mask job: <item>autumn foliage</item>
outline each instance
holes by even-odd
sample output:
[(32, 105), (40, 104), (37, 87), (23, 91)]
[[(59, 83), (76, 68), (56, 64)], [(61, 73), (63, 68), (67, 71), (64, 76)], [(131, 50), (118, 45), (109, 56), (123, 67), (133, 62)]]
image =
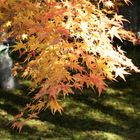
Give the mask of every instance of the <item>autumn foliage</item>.
[[(105, 82), (107, 80), (115, 81), (118, 76), (125, 80), (125, 75), (129, 74), (132, 71), (139, 72), (139, 69), (133, 64), (131, 60), (125, 56), (125, 53), (120, 46), (113, 46), (113, 39), (117, 37), (120, 41), (127, 40), (134, 42), (135, 38), (134, 34), (124, 29), (123, 22), (128, 22), (122, 15), (118, 15), (116, 11), (117, 9), (116, 5), (121, 2), (129, 4), (129, 0), (101, 0), (97, 1), (81, 0), (37, 0), (0, 0), (0, 31), (4, 33), (1, 37), (1, 41), (5, 38), (14, 38), (16, 42), (13, 51), (19, 51), (19, 57), (25, 56), (24, 63), (19, 63), (23, 70), (22, 76), (31, 80), (32, 82), (31, 87), (31, 91), (38, 90), (38, 91), (34, 96), (32, 103), (27, 104), (25, 108), (15, 118), (13, 125), (13, 127), (17, 127), (20, 130), (27, 120), (37, 117), (38, 113), (49, 107), (54, 114), (57, 110), (61, 113), (63, 109), (59, 102), (60, 95), (74, 94), (73, 89), (77, 89), (82, 91), (83, 87), (96, 89), (100, 95), (103, 90), (106, 90), (107, 86)], [(14, 73), (16, 76), (19, 67), (15, 64)], [(21, 117), (25, 117), (24, 121), (19, 121)]]

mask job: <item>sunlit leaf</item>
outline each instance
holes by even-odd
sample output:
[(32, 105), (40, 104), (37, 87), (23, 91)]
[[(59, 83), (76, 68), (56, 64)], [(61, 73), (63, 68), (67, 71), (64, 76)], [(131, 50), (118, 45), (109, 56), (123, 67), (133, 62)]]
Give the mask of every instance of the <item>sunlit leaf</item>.
[[(84, 88), (97, 89), (95, 90), (100, 94), (107, 89), (106, 80), (114, 81), (119, 77), (125, 80), (125, 76), (129, 74), (132, 70), (136, 72), (140, 72), (140, 70), (133, 64), (131, 59), (127, 58), (126, 54), (119, 45), (113, 46), (115, 38), (119, 39), (120, 41), (127, 40), (134, 42), (136, 41), (135, 35), (131, 32), (124, 29), (123, 23), (127, 21), (123, 16), (117, 13), (118, 5), (131, 2), (127, 0), (122, 1), (118, 0), (101, 0), (92, 2), (88, 0), (67, 0), (63, 1), (51, 0), (40, 1), (36, 0), (33, 1), (29, 0), (0, 0), (0, 31), (4, 32), (0, 37), (0, 41), (6, 38), (15, 40), (15, 44), (12, 48), (19, 56), (19, 63), (15, 62), (15, 66), (13, 69), (13, 74), (22, 78), (26, 78), (31, 81), (30, 89), (34, 96), (31, 103), (27, 104), (20, 114), (16, 116), (17, 122), (15, 120), (12, 127), (17, 128), (20, 130), (28, 119), (36, 118), (41, 111), (49, 107), (53, 114), (57, 111), (61, 113), (63, 109), (59, 101), (63, 97), (69, 94), (74, 94), (75, 89), (82, 92)], [(24, 117), (23, 121), (18, 122), (22, 117)]]

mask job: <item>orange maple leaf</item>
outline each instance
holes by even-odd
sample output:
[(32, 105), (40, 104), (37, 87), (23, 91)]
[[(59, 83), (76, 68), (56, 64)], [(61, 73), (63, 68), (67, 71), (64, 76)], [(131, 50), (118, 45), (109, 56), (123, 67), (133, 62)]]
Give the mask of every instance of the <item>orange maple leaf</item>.
[(51, 109), (51, 111), (54, 115), (57, 110), (60, 114), (61, 114), (63, 110), (63, 108), (61, 107), (56, 99), (57, 98), (51, 98), (48, 103), (47, 106), (48, 107), (52, 108)]

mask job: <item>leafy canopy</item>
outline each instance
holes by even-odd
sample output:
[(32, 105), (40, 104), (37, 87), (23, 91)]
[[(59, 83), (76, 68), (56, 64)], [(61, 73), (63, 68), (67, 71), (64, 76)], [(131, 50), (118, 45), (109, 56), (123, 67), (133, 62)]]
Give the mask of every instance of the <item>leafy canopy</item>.
[[(112, 81), (119, 77), (125, 80), (125, 75), (129, 74), (132, 70), (139, 73), (139, 69), (133, 64), (131, 60), (125, 56), (125, 53), (120, 46), (114, 47), (113, 44), (113, 39), (117, 37), (120, 41), (127, 40), (134, 42), (135, 38), (134, 34), (124, 29), (123, 22), (127, 21), (122, 15), (118, 15), (116, 11), (117, 9), (116, 5), (121, 2), (129, 3), (129, 0), (98, 0), (94, 1), (84, 0), (40, 0), (0, 0), (0, 31), (4, 33), (1, 37), (1, 41), (4, 38), (15, 38), (16, 44), (14, 47), (14, 51), (19, 51), (20, 57), (24, 56), (25, 61), (19, 64), (23, 71), (22, 76), (32, 80), (31, 89), (33, 91), (38, 88), (38, 92), (34, 95), (32, 103), (26, 105), (26, 107), (15, 118), (13, 125), (13, 127), (17, 127), (20, 131), (28, 119), (36, 118), (39, 112), (49, 107), (50, 107), (53, 114), (57, 111), (61, 113), (63, 109), (59, 102), (60, 95), (74, 94), (73, 89), (78, 89), (82, 91), (83, 87), (97, 89), (99, 94), (108, 87), (105, 82), (107, 79)], [(17, 74), (16, 69), (18, 72), (19, 65), (15, 65), (14, 74)], [(19, 121), (22, 116), (25, 117), (24, 121)]]

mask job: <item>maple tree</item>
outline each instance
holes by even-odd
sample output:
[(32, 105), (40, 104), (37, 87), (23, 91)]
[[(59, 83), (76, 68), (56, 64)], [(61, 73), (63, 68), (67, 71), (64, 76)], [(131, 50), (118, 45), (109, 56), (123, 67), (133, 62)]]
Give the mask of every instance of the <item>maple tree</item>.
[[(35, 94), (31, 103), (27, 104), (25, 108), (16, 116), (12, 126), (21, 130), (22, 127), (29, 119), (36, 118), (41, 111), (49, 107), (54, 114), (57, 111), (62, 112), (63, 108), (59, 102), (60, 95), (74, 94), (73, 88), (81, 90), (86, 86), (88, 88), (97, 89), (99, 96), (103, 90), (106, 90), (107, 86), (105, 82), (107, 79), (112, 81), (119, 77), (125, 80), (125, 75), (129, 74), (131, 71), (140, 72), (140, 71), (132, 62), (132, 60), (126, 57), (124, 52), (120, 46), (113, 46), (113, 39), (116, 38), (121, 41), (128, 40), (132, 42), (136, 42), (135, 36), (132, 32), (124, 30), (123, 23), (128, 21), (121, 15), (117, 14), (117, 6), (122, 2), (129, 4), (130, 0), (98, 0), (94, 1), (84, 0), (30, 0), (0, 0), (0, 31), (4, 33), (0, 38), (1, 41), (6, 38), (14, 38), (16, 43), (13, 47), (13, 51), (19, 51), (19, 57), (25, 56), (24, 62), (16, 63), (13, 69), (14, 74), (16, 75), (18, 70), (22, 70), (22, 76), (32, 81), (31, 86), (31, 91), (39, 90)], [(24, 117), (24, 120), (20, 121), (20, 117)]]

